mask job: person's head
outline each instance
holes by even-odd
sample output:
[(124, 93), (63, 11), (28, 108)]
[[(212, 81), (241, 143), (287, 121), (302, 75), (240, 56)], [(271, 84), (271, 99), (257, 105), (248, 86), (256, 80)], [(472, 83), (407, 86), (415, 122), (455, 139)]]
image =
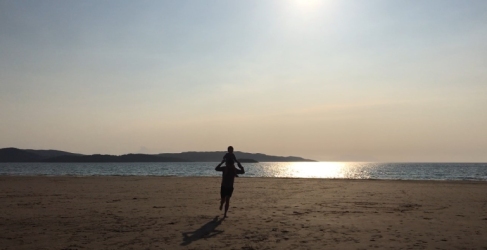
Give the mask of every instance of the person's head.
[(230, 146), (228, 148), (228, 152), (231, 153), (232, 153), (234, 149), (232, 148), (234, 147)]

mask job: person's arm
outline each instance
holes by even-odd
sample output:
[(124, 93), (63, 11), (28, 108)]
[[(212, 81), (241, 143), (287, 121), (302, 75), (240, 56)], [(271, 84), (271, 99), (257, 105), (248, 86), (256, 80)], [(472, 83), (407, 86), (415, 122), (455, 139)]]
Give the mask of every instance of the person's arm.
[(235, 162), (237, 163), (240, 168), (241, 166), (241, 165), (239, 161), (237, 159), (235, 155), (235, 154), (232, 153), (232, 157)]
[(221, 163), (216, 166), (215, 170), (218, 171), (223, 171), (223, 167), (220, 166), (223, 164), (223, 160)]
[(243, 170), (243, 167), (240, 162), (237, 162), (237, 166), (242, 170)]
[(236, 169), (236, 173), (239, 174), (245, 174), (245, 170), (244, 170), (243, 166), (242, 166), (239, 164), (240, 169)]

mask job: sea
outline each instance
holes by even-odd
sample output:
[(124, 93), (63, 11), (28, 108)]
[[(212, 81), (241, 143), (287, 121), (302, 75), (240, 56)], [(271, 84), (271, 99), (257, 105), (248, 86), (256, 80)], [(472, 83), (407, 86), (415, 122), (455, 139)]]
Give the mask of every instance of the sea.
[[(345, 179), (369, 179), (392, 180), (452, 180), (487, 181), (487, 163), (381, 163), (359, 162), (261, 162), (259, 163), (243, 163), (246, 173), (240, 177), (304, 178)], [(174, 176), (178, 177), (195, 176), (221, 176), (214, 169), (218, 163), (214, 162), (159, 162), (157, 163), (0, 163), (0, 175), (23, 176)]]

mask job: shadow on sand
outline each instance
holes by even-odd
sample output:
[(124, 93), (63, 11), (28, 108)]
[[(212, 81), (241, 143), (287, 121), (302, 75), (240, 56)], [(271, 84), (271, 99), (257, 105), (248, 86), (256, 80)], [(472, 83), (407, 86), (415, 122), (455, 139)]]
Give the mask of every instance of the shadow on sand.
[(224, 232), (223, 230), (216, 230), (216, 229), (222, 222), (225, 218), (218, 219), (219, 217), (220, 216), (216, 216), (215, 218), (202, 226), (198, 229), (194, 231), (190, 232), (184, 232), (182, 233), (183, 239), (183, 243), (182, 241), (181, 246), (185, 246), (188, 245), (194, 241), (198, 240), (202, 238), (209, 238), (217, 235)]

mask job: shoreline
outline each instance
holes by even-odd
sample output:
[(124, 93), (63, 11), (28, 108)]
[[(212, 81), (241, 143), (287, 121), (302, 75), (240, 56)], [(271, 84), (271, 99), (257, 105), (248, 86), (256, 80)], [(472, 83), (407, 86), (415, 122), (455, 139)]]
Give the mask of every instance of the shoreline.
[(223, 213), (218, 210), (221, 177), (130, 176), (9, 176), (1, 175), (0, 180), (0, 243), (1, 249), (258, 249), (340, 249), (401, 248), (424, 249), (429, 248), (452, 249), (487, 249), (487, 197), (485, 193), (487, 182), (478, 181), (385, 180), (252, 177), (235, 178), (235, 190), (231, 200), (228, 218), (222, 219)]
[[(357, 179), (347, 178), (332, 178), (310, 177), (265, 177), (261, 176), (251, 177), (242, 175), (238, 178), (249, 179), (287, 179), (310, 180), (318, 180), (341, 181), (393, 181), (416, 182), (450, 182), (455, 183), (460, 182), (471, 183), (469, 182), (487, 183), (487, 179), (483, 180), (472, 179), (472, 180), (441, 179), (376, 179), (368, 178), (370, 179), (361, 178), (363, 179), (355, 178)], [(165, 175), (44, 175), (20, 175), (0, 174), (0, 178), (5, 177), (7, 178), (12, 177), (29, 177), (31, 178), (36, 177), (43, 178), (41, 177), (52, 178), (86, 178), (119, 177), (129, 177), (152, 178), (222, 178), (219, 176), (187, 176)]]

